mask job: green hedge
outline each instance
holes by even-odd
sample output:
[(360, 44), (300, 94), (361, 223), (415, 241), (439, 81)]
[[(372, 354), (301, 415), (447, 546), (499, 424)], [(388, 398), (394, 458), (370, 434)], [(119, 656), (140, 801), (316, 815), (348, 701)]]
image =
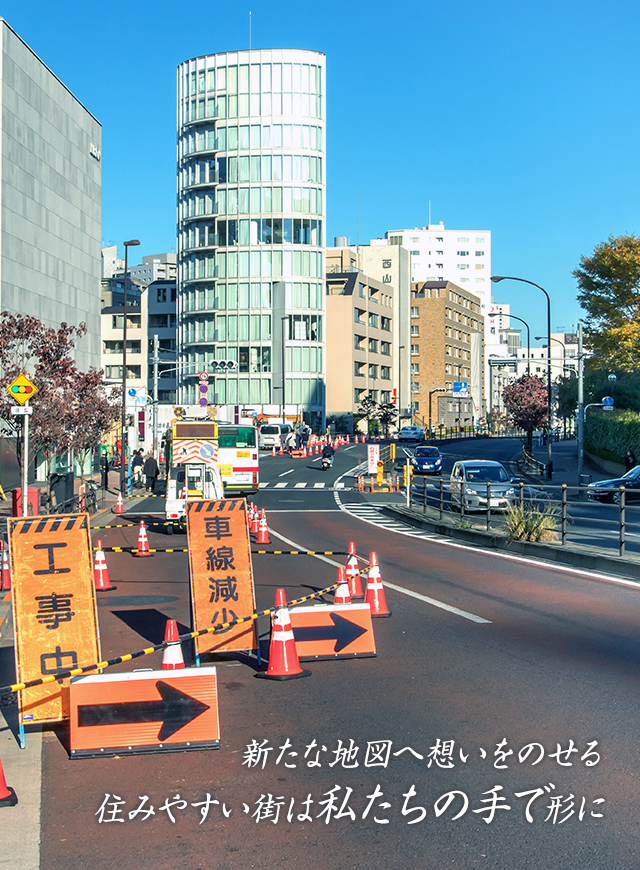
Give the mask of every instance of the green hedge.
[(585, 428), (585, 450), (604, 459), (623, 464), (627, 450), (631, 449), (640, 462), (640, 414), (630, 411), (615, 411), (609, 412), (602, 412), (590, 411), (587, 416), (587, 420)]

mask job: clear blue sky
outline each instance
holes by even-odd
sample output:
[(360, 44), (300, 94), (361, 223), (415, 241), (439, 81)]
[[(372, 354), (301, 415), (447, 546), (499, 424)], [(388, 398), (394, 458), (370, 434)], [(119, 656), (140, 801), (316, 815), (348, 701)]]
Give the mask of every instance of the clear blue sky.
[[(5, 0), (0, 14), (103, 125), (103, 240), (118, 243), (132, 237), (141, 239), (140, 256), (175, 249), (175, 85), (177, 64), (193, 56), (249, 47), (249, 10), (252, 14), (252, 47), (301, 47), (327, 54), (327, 240), (343, 234), (364, 243), (392, 228), (427, 225), (430, 199), (433, 223), (442, 220), (449, 229), (490, 229), (493, 235), (493, 273), (525, 277), (545, 287), (552, 297), (552, 328), (569, 328), (579, 317), (573, 271), (581, 258), (611, 234), (637, 233), (640, 186), (638, 172), (640, 51), (640, 4), (635, 0), (541, 0), (527, 4), (506, 0), (392, 3), (375, 1), (292, 4), (282, 2), (184, 6), (160, 0), (100, 4)], [(512, 312), (529, 321), (533, 336), (546, 333), (545, 297), (533, 288), (505, 282), (493, 288), (496, 301), (512, 303)]]

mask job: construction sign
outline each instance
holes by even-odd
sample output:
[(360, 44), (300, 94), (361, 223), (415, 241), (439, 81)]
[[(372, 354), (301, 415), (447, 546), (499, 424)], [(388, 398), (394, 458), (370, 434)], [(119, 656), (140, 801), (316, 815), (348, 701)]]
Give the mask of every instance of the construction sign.
[[(187, 525), (194, 630), (201, 630), (255, 613), (255, 597), (245, 499), (224, 499), (220, 500), (186, 501)], [(258, 650), (257, 623), (252, 620), (221, 631), (196, 638), (196, 653)]]
[(364, 604), (328, 605), (290, 608), (289, 612), (299, 660), (327, 659), (377, 656), (372, 623), (370, 605)]
[(70, 689), (70, 758), (76, 758), (218, 748), (220, 744), (216, 667), (202, 667), (193, 669), (146, 671), (123, 674), (109, 674), (73, 677)]
[(182, 440), (175, 440), (173, 447), (173, 464), (198, 463), (202, 463), (210, 465), (216, 465), (218, 461), (218, 445), (216, 441)]
[[(100, 660), (99, 638), (88, 518), (87, 514), (72, 514), (8, 519), (9, 539), (15, 634), (17, 682), (23, 682), (58, 673)], [(24, 724), (60, 721), (69, 715), (69, 680), (64, 679), (22, 691), (18, 694), (20, 723)]]

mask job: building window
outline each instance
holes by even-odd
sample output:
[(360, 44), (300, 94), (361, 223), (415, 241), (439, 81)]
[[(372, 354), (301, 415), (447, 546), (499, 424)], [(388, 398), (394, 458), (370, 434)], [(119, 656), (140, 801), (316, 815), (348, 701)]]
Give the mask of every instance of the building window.
[(370, 364), (368, 370), (368, 376), (370, 379), (374, 379), (374, 380), (378, 378), (378, 365), (372, 364)]
[(370, 353), (378, 353), (378, 340), (376, 339), (369, 339), (368, 345), (368, 349)]
[(357, 323), (364, 323), (362, 317), (365, 313), (364, 311), (358, 308), (354, 308), (354, 321)]
[(416, 306), (412, 306), (411, 309), (411, 317), (418, 317), (419, 315), (419, 308)]
[(364, 336), (359, 336), (361, 335), (354, 334), (354, 348), (357, 350), (363, 350), (362, 344), (364, 341)]
[(411, 363), (411, 373), (416, 375), (419, 371), (419, 363), (415, 362), (417, 363)]
[(462, 251), (457, 251), (457, 255), (460, 256), (467, 256), (469, 255), (469, 251), (468, 251), (460, 250)]
[(476, 237), (475, 241), (477, 245), (478, 244), (484, 244), (485, 239), (483, 238), (485, 237)]
[(475, 270), (482, 270), (486, 267), (485, 266), (484, 264), (476, 264), (475, 268), (477, 269)]
[(411, 326), (411, 335), (414, 336), (419, 336), (419, 324), (415, 324)]
[(441, 263), (436, 263), (436, 268), (439, 269), (443, 269), (443, 264)]
[(383, 355), (390, 355), (391, 353), (391, 346), (390, 342), (383, 341), (381, 342), (380, 353)]
[(401, 236), (393, 236), (389, 237), (389, 243), (390, 245), (394, 245), (401, 246), (403, 237)]
[(413, 250), (410, 252), (411, 256), (418, 256), (420, 255), (420, 251), (415, 251)]
[(364, 363), (354, 362), (354, 376), (359, 377), (364, 377)]
[(377, 403), (378, 399), (378, 391), (376, 390), (370, 390), (369, 393), (371, 400)]
[(411, 344), (411, 355), (415, 355), (419, 354), (419, 345), (417, 344)]
[(469, 269), (469, 265), (465, 263), (466, 264), (457, 264), (457, 268), (463, 270)]
[(388, 366), (381, 366), (381, 379), (384, 379), (389, 380), (391, 377), (391, 368)]
[(391, 319), (383, 316), (381, 318), (381, 323), (380, 328), (385, 331), (391, 331)]
[(391, 401), (391, 391), (381, 391), (381, 403), (384, 404), (389, 404)]
[(356, 388), (355, 390), (354, 388), (354, 401), (356, 404), (360, 403), (363, 390), (361, 389)]
[(361, 282), (359, 282), (359, 295), (361, 298), (365, 298), (365, 284)]
[(475, 256), (484, 256), (484, 251), (480, 251), (476, 250), (475, 252)]
[(371, 313), (370, 315), (369, 313), (369, 326), (374, 328), (378, 328), (378, 315), (376, 314)]
[(458, 243), (468, 243), (469, 239), (470, 238), (464, 237), (458, 237), (457, 239)]

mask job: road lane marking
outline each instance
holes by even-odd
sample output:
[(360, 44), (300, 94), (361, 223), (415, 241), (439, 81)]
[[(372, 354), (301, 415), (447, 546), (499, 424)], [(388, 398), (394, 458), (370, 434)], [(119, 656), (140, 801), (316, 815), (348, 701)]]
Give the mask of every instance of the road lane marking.
[[(411, 590), (383, 580), (383, 585), (398, 592), (402, 593), (420, 600), (433, 606), (447, 611), (477, 623), (491, 624), (491, 621), (439, 601)], [(302, 550), (307, 549), (301, 545), (270, 529), (271, 533), (289, 545), (293, 549)], [(322, 555), (315, 555), (311, 558), (316, 558), (336, 567), (344, 567), (343, 564)]]
[(274, 488), (284, 488), (287, 486), (287, 482), (279, 482), (281, 483), (276, 483)]
[(313, 484), (314, 488), (323, 488), (327, 485), (323, 482), (317, 482)]
[(293, 472), (294, 470), (293, 468), (278, 475), (280, 477), (285, 476)]
[(307, 484), (307, 482), (299, 482), (294, 484), (294, 488), (298, 489), (305, 488), (306, 488)]

